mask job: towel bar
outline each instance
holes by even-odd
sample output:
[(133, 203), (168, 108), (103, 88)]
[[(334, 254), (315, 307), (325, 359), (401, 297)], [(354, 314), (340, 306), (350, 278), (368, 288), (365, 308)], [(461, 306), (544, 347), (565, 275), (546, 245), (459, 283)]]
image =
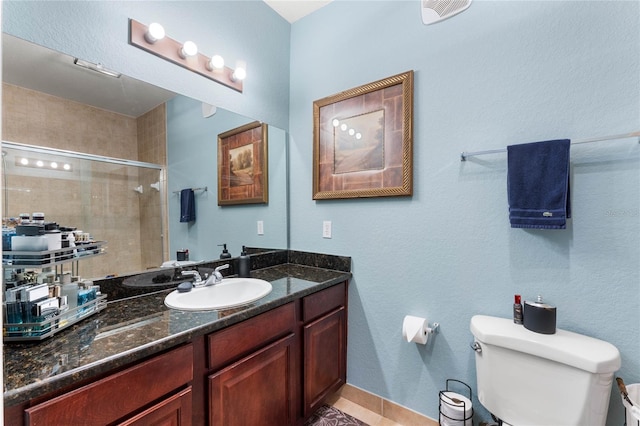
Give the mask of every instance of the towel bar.
[[(592, 138), (580, 140), (576, 140), (571, 142), (572, 145), (578, 144), (589, 143), (595, 142), (629, 138), (636, 137), (640, 138), (640, 130), (634, 132), (608, 136), (602, 137)], [(506, 152), (506, 146), (505, 148), (489, 150), (470, 152), (463, 151), (460, 155), (460, 161), (466, 161), (467, 157)]]
[[(202, 191), (207, 192), (208, 190), (208, 186), (204, 186), (206, 187), (194, 188), (191, 189), (194, 191)], [(178, 194), (182, 191), (178, 190), (177, 191), (173, 191), (174, 194)]]

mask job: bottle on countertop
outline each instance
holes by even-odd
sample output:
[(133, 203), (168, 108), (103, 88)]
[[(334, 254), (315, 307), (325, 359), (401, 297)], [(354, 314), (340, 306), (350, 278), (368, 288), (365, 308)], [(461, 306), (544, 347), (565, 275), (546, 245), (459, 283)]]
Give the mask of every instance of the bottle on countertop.
[(232, 257), (230, 253), (228, 252), (226, 243), (218, 246), (223, 246), (223, 250), (221, 254), (220, 255), (220, 259), (227, 259)]
[(246, 278), (250, 277), (250, 258), (247, 254), (245, 245), (244, 247), (243, 245), (241, 254), (238, 260), (238, 277), (242, 278)]

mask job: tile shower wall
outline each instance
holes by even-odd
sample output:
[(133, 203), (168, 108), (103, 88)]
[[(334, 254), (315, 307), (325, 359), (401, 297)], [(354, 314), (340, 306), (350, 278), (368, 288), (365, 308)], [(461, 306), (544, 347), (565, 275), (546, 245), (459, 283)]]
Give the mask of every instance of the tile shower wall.
[[(158, 178), (158, 172), (154, 170), (143, 170), (140, 176), (140, 182), (143, 186), (145, 191), (139, 198), (140, 202), (140, 240), (142, 249), (142, 265), (145, 269), (159, 266), (163, 259), (170, 259), (168, 251), (168, 232), (163, 236), (162, 229), (168, 229), (167, 217), (163, 226), (162, 212), (158, 207), (157, 197), (161, 197), (161, 203), (166, 206), (167, 200), (166, 183), (164, 175)], [(138, 160), (156, 164), (167, 165), (166, 126), (166, 105), (162, 104), (156, 108), (137, 118)], [(161, 191), (160, 193), (149, 185), (159, 182)]]
[[(157, 267), (162, 260), (161, 231), (152, 231), (151, 226), (160, 228), (160, 208), (152, 209), (150, 200), (144, 199), (154, 196), (148, 184), (158, 181), (159, 171), (142, 170), (142, 174), (130, 167), (93, 163), (91, 177), (83, 175), (81, 180), (22, 177), (17, 181), (8, 175), (9, 201), (8, 211), (2, 215), (14, 216), (23, 211), (45, 211), (47, 219), (69, 226), (89, 222), (85, 230), (98, 239), (108, 241), (108, 255), (84, 261), (80, 271), (83, 276), (95, 277), (116, 273), (138, 271), (152, 265)], [(164, 121), (164, 107), (150, 112), (138, 122), (154, 124), (139, 132), (137, 119), (3, 83), (3, 140), (105, 156), (139, 160), (138, 136), (142, 136), (143, 141), (140, 155), (150, 158), (141, 161), (156, 162), (165, 151), (164, 146), (154, 154), (150, 144), (157, 143), (165, 132), (152, 129), (165, 127), (157, 121)], [(20, 189), (37, 188), (44, 189), (34, 203), (34, 194)], [(146, 190), (142, 195), (131, 190), (141, 183)], [(109, 205), (99, 205), (94, 201), (105, 198), (109, 195)], [(154, 237), (158, 249), (151, 249)], [(90, 190), (81, 191), (84, 185), (90, 185)], [(145, 247), (145, 257), (143, 260), (141, 246)]]

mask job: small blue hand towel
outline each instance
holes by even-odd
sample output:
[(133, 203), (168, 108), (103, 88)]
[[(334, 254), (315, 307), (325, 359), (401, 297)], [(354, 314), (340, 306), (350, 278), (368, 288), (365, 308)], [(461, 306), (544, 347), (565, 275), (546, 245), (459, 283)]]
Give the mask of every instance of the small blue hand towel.
[(180, 222), (190, 222), (195, 221), (196, 217), (195, 210), (195, 195), (193, 189), (188, 188), (181, 190), (180, 194), (181, 210), (180, 218)]
[(566, 229), (566, 219), (571, 217), (570, 205), (569, 176), (570, 140), (564, 139), (507, 146), (508, 160), (508, 167), (507, 186), (511, 228), (558, 229)]

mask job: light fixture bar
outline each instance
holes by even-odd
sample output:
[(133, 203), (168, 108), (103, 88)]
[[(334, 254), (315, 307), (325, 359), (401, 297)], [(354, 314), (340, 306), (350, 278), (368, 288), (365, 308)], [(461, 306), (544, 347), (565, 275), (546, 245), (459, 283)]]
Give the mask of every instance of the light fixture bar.
[(74, 59), (74, 64), (86, 69), (93, 71), (112, 77), (116, 78), (120, 78), (121, 73), (109, 69), (104, 67), (103, 65), (99, 63), (97, 64), (77, 58)]
[(228, 67), (224, 66), (219, 69), (208, 64), (212, 60), (201, 53), (183, 58), (180, 53), (183, 47), (183, 44), (166, 36), (151, 43), (145, 37), (148, 31), (147, 26), (133, 19), (129, 19), (129, 44), (130, 44), (155, 55), (192, 71), (235, 90), (241, 93), (243, 92), (243, 84), (242, 80), (232, 77), (235, 71)]

